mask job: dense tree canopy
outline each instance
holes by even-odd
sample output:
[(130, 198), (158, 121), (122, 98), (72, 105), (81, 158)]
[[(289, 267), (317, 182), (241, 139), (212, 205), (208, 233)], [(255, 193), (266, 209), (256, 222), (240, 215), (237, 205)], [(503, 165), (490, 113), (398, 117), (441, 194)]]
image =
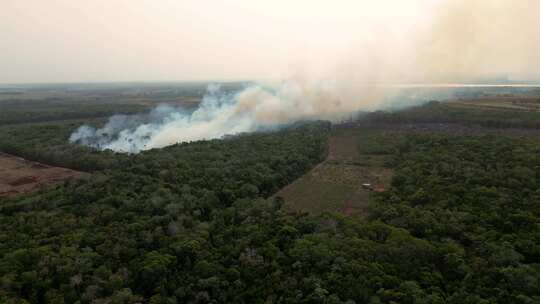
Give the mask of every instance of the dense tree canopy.
[(273, 193), (311, 168), (325, 157), (329, 124), (316, 123), (294, 126), (278, 132), (243, 135), (227, 139), (180, 144), (131, 156), (108, 155), (113, 163), (107, 170), (97, 170), (89, 180), (75, 181), (33, 194), (0, 201), (0, 302), (17, 303), (399, 303), (538, 303), (540, 299), (540, 142), (531, 138), (480, 136), (459, 136), (442, 133), (411, 134), (398, 140), (387, 140), (382, 132), (374, 142), (384, 143), (384, 153), (391, 153), (395, 172), (391, 187), (382, 193), (374, 195), (369, 217), (365, 219), (333, 214), (314, 215), (285, 212), (280, 198), (268, 199)]
[(488, 127), (501, 128), (517, 127), (518, 128), (540, 128), (540, 116), (537, 111), (532, 111), (507, 108), (463, 107), (450, 105), (446, 103), (436, 101), (432, 101), (421, 106), (407, 108), (400, 111), (379, 111), (369, 114), (367, 118), (374, 122), (397, 124), (410, 123), (458, 123), (468, 125), (479, 125)]
[(481, 299), (487, 299), (492, 302), (511, 303), (532, 303), (539, 300), (540, 279), (540, 143), (535, 139), (486, 136), (476, 137), (458, 137), (436, 134), (409, 136), (398, 149), (396, 162), (398, 169), (391, 188), (379, 197), (371, 210), (373, 217), (393, 226), (406, 229), (414, 236), (438, 245), (447, 244), (457, 250), (455, 255), (446, 257), (451, 264), (449, 269), (444, 269), (445, 282), (455, 282), (447, 285), (446, 290), (453, 291), (462, 302), (477, 302)]

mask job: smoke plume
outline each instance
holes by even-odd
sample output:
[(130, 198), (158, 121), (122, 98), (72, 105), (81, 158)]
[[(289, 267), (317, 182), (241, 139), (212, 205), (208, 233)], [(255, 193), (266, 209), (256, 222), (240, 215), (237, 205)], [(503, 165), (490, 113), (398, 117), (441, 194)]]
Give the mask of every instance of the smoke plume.
[(361, 103), (343, 98), (332, 84), (305, 84), (291, 80), (280, 84), (276, 87), (257, 85), (252, 85), (236, 93), (227, 93), (221, 90), (219, 85), (209, 85), (200, 105), (196, 110), (191, 112), (178, 107), (174, 108), (166, 105), (159, 106), (146, 115), (115, 115), (101, 128), (96, 128), (86, 125), (79, 127), (70, 137), (71, 142), (79, 143), (101, 149), (108, 149), (120, 152), (136, 153), (142, 150), (167, 146), (175, 143), (218, 138), (229, 135), (272, 128), (300, 120), (312, 119), (339, 120), (349, 116), (360, 108)]
[[(383, 25), (373, 30), (360, 30), (357, 38), (353, 29), (334, 35), (344, 41), (339, 42), (329, 36), (314, 44), (324, 51), (310, 50), (297, 56), (304, 57), (296, 67), (295, 76), (276, 85), (260, 84), (251, 85), (236, 93), (225, 93), (216, 85), (210, 86), (198, 109), (193, 111), (163, 106), (158, 107), (147, 115), (111, 117), (106, 125), (98, 129), (88, 126), (82, 126), (71, 135), (71, 141), (102, 149), (134, 153), (148, 149), (162, 147), (179, 142), (218, 138), (226, 135), (272, 128), (299, 120), (314, 119), (341, 120), (360, 110), (367, 111), (385, 108), (396, 93), (394, 85), (408, 83), (477, 83), (497, 79), (534, 81), (538, 79), (540, 71), (540, 28), (537, 17), (540, 7), (540, 1), (530, 0), (515, 1), (505, 0), (458, 0), (442, 2), (433, 8), (421, 24), (413, 24), (402, 31), (388, 19), (388, 26)], [(326, 46), (325, 41), (334, 41), (337, 47)]]
[(540, 49), (540, 26), (538, 15), (540, 8), (540, 1), (534, 0), (513, 1), (509, 0), (458, 0), (443, 2), (437, 11), (428, 27), (415, 34), (413, 42), (409, 47), (416, 57), (415, 66), (419, 72), (416, 76), (419, 80), (433, 82), (438, 81), (453, 82), (474, 81), (505, 77), (516, 80), (540, 80), (540, 60), (538, 56)]

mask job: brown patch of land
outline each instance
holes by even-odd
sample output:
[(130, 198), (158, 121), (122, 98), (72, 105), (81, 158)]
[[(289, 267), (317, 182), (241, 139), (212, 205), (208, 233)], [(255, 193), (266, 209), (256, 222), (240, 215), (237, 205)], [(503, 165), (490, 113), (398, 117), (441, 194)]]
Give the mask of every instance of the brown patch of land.
[(376, 155), (370, 152), (359, 149), (364, 140), (373, 141), (373, 130), (365, 130), (357, 128), (335, 129), (329, 139), (327, 159), (306, 174), (282, 189), (275, 195), (284, 198), (285, 207), (294, 211), (305, 211), (314, 213), (329, 212), (342, 212), (348, 215), (365, 215), (371, 193), (378, 191), (384, 191), (388, 186), (392, 176), (392, 170), (382, 166), (382, 155)]
[(69, 169), (50, 166), (40, 163), (26, 160), (18, 157), (0, 152), (0, 196), (10, 196), (33, 191), (43, 186), (52, 185), (57, 184), (71, 178), (79, 178), (89, 176), (89, 174)]
[(358, 151), (356, 133), (352, 130), (346, 133), (335, 134), (329, 138), (328, 149), (329, 153), (328, 154), (327, 160), (334, 161), (334, 160), (341, 161), (351, 161), (355, 160), (358, 156)]

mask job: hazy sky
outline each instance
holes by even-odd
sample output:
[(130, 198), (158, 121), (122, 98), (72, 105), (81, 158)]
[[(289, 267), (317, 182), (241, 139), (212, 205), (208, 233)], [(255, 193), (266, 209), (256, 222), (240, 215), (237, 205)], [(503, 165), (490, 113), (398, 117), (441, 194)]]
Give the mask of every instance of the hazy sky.
[[(415, 67), (420, 61), (428, 73), (441, 71), (441, 67), (431, 68), (432, 63), (449, 56), (439, 49), (419, 57), (411, 46), (418, 41), (428, 41), (429, 45), (441, 46), (452, 51), (451, 57), (459, 55), (455, 39), (463, 35), (453, 33), (449, 40), (417, 38), (428, 32), (425, 37), (438, 37), (455, 28), (453, 21), (434, 26), (434, 20), (447, 10), (442, 1), (403, 1), (275, 0), (269, 1), (247, 0), (181, 0), (175, 1), (135, 0), (0, 0), (0, 83), (34, 82), (135, 81), (282, 78), (305, 72), (316, 74), (355, 66), (373, 73), (399, 75), (408, 73), (404, 67)], [(458, 62), (462, 70), (468, 68), (470, 63), (478, 61), (476, 56), (507, 37), (494, 37), (495, 41), (488, 40), (479, 45), (467, 40), (470, 55), (466, 63)], [(492, 62), (481, 65), (481, 72), (507, 72), (520, 74), (524, 69), (522, 60), (516, 69), (516, 62), (500, 65), (500, 69), (490, 69)], [(470, 17), (459, 27), (468, 33), (467, 24), (477, 20), (475, 11), (471, 12), (458, 7), (456, 11), (460, 17)], [(518, 3), (538, 4), (540, 1), (486, 1), (480, 3), (502, 2), (504, 7)], [(512, 56), (526, 57), (538, 51), (535, 44), (527, 53), (503, 53)], [(514, 48), (530, 42), (521, 34), (520, 40), (510, 44)], [(428, 33), (434, 28), (442, 28), (445, 33)], [(528, 8), (522, 4), (523, 10), (516, 9), (519, 16)], [(486, 35), (474, 32), (474, 37)], [(446, 61), (454, 65), (455, 58)], [(429, 58), (427, 65), (421, 58)], [(531, 37), (536, 43), (540, 37)], [(495, 27), (495, 31), (508, 33)], [(497, 17), (489, 22), (496, 24)], [(471, 3), (457, 0), (452, 2)]]

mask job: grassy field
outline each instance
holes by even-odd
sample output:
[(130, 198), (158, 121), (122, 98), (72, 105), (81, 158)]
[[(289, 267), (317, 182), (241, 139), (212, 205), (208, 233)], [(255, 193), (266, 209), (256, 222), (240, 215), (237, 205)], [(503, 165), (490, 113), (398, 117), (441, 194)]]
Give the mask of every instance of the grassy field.
[[(384, 135), (382, 130), (358, 128), (335, 128), (329, 140), (329, 150), (327, 159), (305, 175), (281, 190), (275, 195), (284, 198), (285, 206), (291, 210), (319, 213), (326, 212), (342, 212), (346, 214), (356, 214), (365, 215), (370, 196), (373, 191), (384, 191), (391, 179), (392, 171), (384, 165), (389, 161), (388, 156), (381, 151), (385, 147), (377, 141), (383, 141), (380, 137)], [(370, 190), (362, 184), (371, 184)]]

